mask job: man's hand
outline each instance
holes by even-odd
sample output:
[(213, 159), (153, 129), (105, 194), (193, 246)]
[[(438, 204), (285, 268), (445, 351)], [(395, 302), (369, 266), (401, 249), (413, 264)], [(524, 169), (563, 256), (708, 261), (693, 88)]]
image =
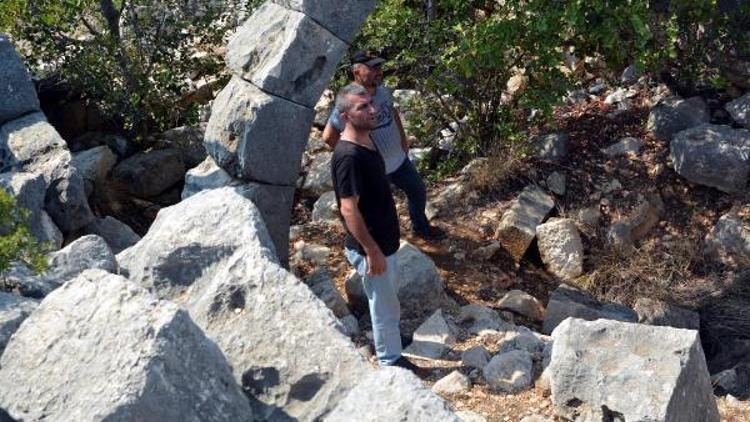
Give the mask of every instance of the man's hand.
[(377, 276), (382, 274), (386, 271), (387, 267), (387, 263), (385, 257), (380, 249), (381, 248), (376, 247), (374, 251), (368, 251), (366, 254), (367, 266), (368, 270), (367, 274), (371, 276)]

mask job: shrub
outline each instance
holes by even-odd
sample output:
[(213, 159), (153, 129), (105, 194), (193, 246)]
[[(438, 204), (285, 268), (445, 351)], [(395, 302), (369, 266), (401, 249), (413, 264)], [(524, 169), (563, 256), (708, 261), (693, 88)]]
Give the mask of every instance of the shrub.
[(14, 262), (20, 261), (38, 272), (45, 270), (47, 263), (44, 254), (45, 246), (40, 244), (30, 232), (28, 226), (28, 210), (18, 207), (14, 198), (0, 188), (0, 278), (7, 271)]

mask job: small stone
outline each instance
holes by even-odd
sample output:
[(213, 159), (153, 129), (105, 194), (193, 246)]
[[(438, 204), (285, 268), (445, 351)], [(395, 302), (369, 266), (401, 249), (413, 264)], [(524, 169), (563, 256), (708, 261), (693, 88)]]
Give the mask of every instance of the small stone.
[(586, 225), (586, 226), (593, 227), (597, 226), (601, 217), (601, 212), (599, 206), (590, 206), (592, 207), (587, 207), (580, 210), (577, 215), (578, 221)]
[(439, 359), (448, 351), (449, 347), (455, 345), (456, 341), (456, 330), (452, 325), (444, 316), (442, 310), (439, 309), (413, 333), (413, 342), (404, 350), (404, 354), (433, 359)]
[(546, 180), (546, 184), (551, 191), (559, 196), (563, 196), (566, 191), (566, 178), (565, 174), (558, 172), (554, 172), (550, 174)]
[(471, 348), (463, 352), (461, 356), (462, 364), (466, 366), (481, 370), (486, 366), (490, 359), (490, 355), (484, 347), (480, 345)]
[(450, 395), (468, 392), (471, 388), (471, 379), (459, 371), (455, 370), (435, 383), (432, 390), (441, 395)]
[(525, 292), (518, 290), (511, 290), (501, 299), (497, 306), (500, 308), (508, 309), (519, 314), (535, 320), (542, 320), (544, 317), (544, 308), (542, 304), (539, 300)]
[(513, 393), (520, 391), (531, 385), (532, 379), (532, 357), (528, 352), (520, 350), (515, 350), (496, 355), (485, 367), (483, 371), (484, 377), (489, 385), (502, 391)]

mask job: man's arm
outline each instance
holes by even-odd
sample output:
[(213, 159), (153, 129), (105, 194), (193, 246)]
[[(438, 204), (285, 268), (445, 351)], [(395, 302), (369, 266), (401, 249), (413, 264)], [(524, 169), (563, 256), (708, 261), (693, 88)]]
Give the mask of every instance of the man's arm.
[(404, 129), (398, 108), (393, 107), (394, 117), (396, 123), (399, 130), (402, 149), (408, 154), (409, 146), (409, 142)]
[(364, 249), (368, 265), (368, 274), (373, 275), (379, 275), (386, 271), (386, 260), (381, 250), (370, 234), (358, 207), (359, 197), (340, 198), (340, 211), (347, 227), (349, 231)]
[(323, 140), (330, 149), (333, 150), (340, 139), (340, 133), (329, 121), (326, 125), (323, 131), (322, 136)]

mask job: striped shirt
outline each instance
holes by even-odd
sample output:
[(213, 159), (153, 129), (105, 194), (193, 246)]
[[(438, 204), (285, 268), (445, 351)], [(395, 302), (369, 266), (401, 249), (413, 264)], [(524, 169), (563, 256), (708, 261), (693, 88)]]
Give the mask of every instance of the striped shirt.
[[(394, 173), (403, 163), (407, 156), (402, 147), (400, 131), (394, 117), (395, 111), (393, 98), (391, 92), (386, 88), (381, 85), (377, 87), (373, 98), (373, 102), (378, 111), (377, 119), (378, 123), (376, 128), (371, 131), (371, 138), (381, 155), (384, 161), (386, 174)], [(340, 111), (335, 106), (328, 121), (333, 128), (340, 132), (344, 130), (345, 124), (340, 118)]]

